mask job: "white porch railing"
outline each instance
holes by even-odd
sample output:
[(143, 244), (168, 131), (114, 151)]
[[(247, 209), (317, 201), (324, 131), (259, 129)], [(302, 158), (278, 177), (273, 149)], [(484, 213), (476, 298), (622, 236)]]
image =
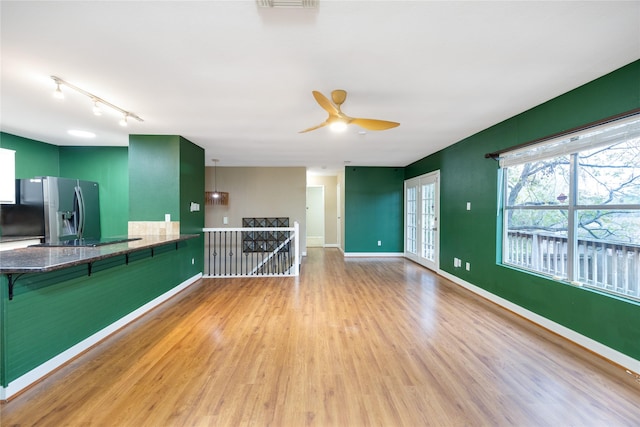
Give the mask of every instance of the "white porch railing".
[(218, 277), (275, 276), (298, 276), (300, 263), (299, 250), (299, 225), (296, 221), (293, 227), (253, 227), (231, 228), (204, 228), (205, 236), (205, 271), (203, 277), (213, 278)]
[[(616, 243), (599, 240), (582, 240), (577, 241), (577, 252), (576, 281), (582, 284), (640, 300), (640, 245)], [(567, 278), (568, 254), (568, 243), (565, 237), (545, 233), (517, 232), (513, 231), (508, 233), (503, 255), (504, 263), (513, 265), (563, 278)]]

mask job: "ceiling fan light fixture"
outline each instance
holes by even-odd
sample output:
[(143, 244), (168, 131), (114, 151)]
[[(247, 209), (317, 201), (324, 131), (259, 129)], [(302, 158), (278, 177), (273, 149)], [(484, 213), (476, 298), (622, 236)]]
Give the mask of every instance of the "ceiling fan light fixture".
[(337, 132), (344, 131), (347, 125), (353, 124), (367, 130), (374, 130), (376, 131), (390, 129), (399, 126), (400, 123), (383, 120), (360, 118), (356, 118), (348, 116), (341, 111), (341, 106), (346, 99), (347, 95), (346, 90), (338, 89), (331, 92), (332, 101), (319, 92), (314, 90), (312, 94), (318, 104), (327, 112), (329, 116), (323, 123), (298, 132), (305, 133), (325, 126), (329, 126), (331, 130)]
[(335, 132), (344, 132), (347, 128), (347, 123), (346, 123), (343, 121), (335, 121), (329, 125), (330, 129)]

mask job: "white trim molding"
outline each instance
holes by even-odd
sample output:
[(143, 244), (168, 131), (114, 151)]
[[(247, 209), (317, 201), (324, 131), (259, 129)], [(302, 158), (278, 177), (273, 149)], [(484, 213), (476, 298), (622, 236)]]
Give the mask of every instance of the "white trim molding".
[(404, 257), (404, 252), (344, 252), (344, 257), (369, 257), (373, 258), (378, 257)]
[(125, 326), (153, 309), (193, 284), (202, 277), (202, 273), (197, 274), (173, 288), (111, 324), (61, 353), (12, 381), (5, 387), (0, 387), (0, 401), (5, 401), (24, 389), (35, 383), (65, 364), (96, 345)]
[(603, 344), (553, 321), (537, 314), (468, 282), (465, 281), (456, 276), (441, 270), (439, 274), (447, 279), (504, 308), (568, 340), (573, 342), (630, 371), (637, 374), (640, 373), (640, 361)]

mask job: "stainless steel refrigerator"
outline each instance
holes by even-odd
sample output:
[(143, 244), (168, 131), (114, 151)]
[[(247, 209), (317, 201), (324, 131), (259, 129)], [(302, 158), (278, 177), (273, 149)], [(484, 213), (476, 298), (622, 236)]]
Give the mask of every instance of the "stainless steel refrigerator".
[(45, 228), (45, 241), (53, 243), (60, 241), (79, 239), (97, 240), (101, 237), (100, 222), (99, 187), (96, 182), (54, 177), (42, 177), (43, 189)]
[(17, 194), (15, 206), (2, 206), (13, 212), (10, 220), (5, 220), (2, 231), (3, 236), (20, 233), (22, 235), (43, 235), (46, 244), (70, 243), (74, 241), (99, 240), (101, 236), (100, 223), (99, 185), (95, 182), (47, 176), (35, 178), (17, 180), (16, 186)]

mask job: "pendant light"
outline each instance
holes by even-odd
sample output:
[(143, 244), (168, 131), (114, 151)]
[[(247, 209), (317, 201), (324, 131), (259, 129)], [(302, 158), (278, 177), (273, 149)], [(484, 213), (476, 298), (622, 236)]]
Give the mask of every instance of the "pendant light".
[(214, 163), (214, 192), (206, 191), (205, 194), (205, 203), (208, 205), (220, 205), (227, 206), (229, 201), (229, 192), (221, 192), (217, 190), (217, 163), (220, 159), (211, 159)]

